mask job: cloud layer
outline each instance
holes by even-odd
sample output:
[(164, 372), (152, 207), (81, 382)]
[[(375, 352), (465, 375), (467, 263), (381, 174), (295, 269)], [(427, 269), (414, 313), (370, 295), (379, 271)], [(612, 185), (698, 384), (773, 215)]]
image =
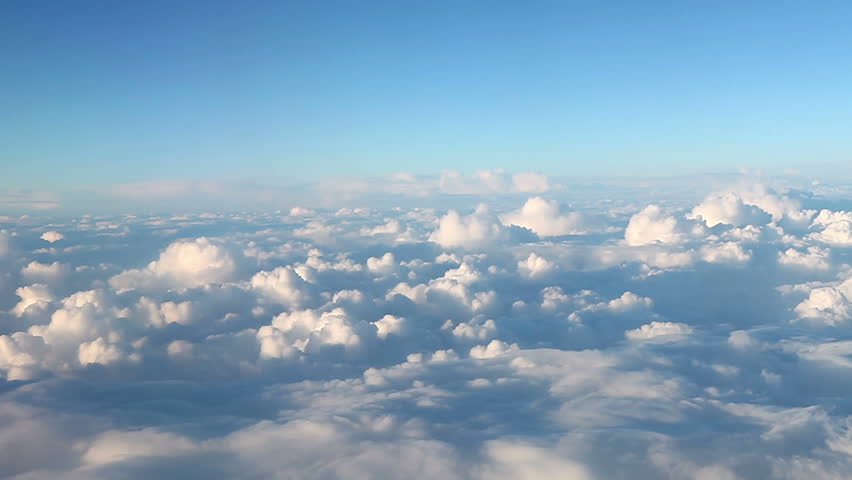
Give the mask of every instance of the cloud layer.
[[(852, 408), (848, 401), (852, 376), (852, 242), (848, 241), (849, 207), (832, 205), (816, 191), (804, 193), (759, 185), (739, 185), (685, 202), (673, 198), (565, 201), (551, 194), (557, 187), (544, 176), (495, 172), (467, 176), (446, 172), (436, 183), (445, 194), (477, 198), (442, 208), (329, 208), (306, 204), (266, 213), (57, 218), (6, 218), (0, 230), (0, 478), (53, 479), (215, 478), (676, 479), (835, 479), (852, 475)], [(417, 178), (401, 175), (395, 182), (418, 184)], [(499, 202), (488, 196), (497, 191), (510, 195)]]

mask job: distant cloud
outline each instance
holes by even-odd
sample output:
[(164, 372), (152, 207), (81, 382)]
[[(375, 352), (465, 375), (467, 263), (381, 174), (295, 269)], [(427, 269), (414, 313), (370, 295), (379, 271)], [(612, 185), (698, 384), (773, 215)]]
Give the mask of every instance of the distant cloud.
[(42, 211), (51, 210), (61, 207), (56, 194), (49, 192), (36, 191), (27, 189), (8, 189), (4, 191), (0, 189), (0, 207), (10, 211)]
[(481, 170), (469, 175), (465, 175), (456, 171), (447, 170), (441, 173), (438, 183), (438, 187), (441, 193), (475, 195), (479, 194), (510, 193), (545, 193), (553, 188), (548, 177), (540, 173), (528, 172), (512, 174), (508, 174), (501, 170)]
[(53, 243), (63, 239), (65, 237), (62, 233), (52, 230), (51, 231), (47, 231), (42, 234), (40, 238), (48, 242)]

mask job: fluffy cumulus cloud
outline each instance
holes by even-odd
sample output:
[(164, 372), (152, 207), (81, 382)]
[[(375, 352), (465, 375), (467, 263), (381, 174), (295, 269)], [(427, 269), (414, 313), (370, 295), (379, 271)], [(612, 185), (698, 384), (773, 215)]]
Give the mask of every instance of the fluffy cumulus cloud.
[(43, 233), (40, 238), (50, 243), (53, 243), (63, 239), (65, 236), (61, 233), (54, 230), (50, 230)]
[(586, 233), (595, 228), (585, 216), (579, 212), (563, 212), (557, 201), (550, 201), (540, 197), (532, 197), (518, 210), (506, 214), (501, 219), (506, 225), (516, 225), (530, 229), (540, 236), (544, 237)]
[(648, 324), (643, 325), (637, 329), (629, 330), (625, 332), (626, 337), (632, 340), (642, 340), (653, 339), (663, 337), (686, 335), (692, 333), (693, 329), (689, 326), (685, 324), (673, 322), (665, 322), (655, 321)]
[(811, 227), (812, 229), (816, 230), (810, 237), (820, 242), (842, 246), (852, 246), (852, 211), (831, 211), (823, 208), (813, 221)]
[(451, 210), (439, 220), (438, 228), (429, 236), (429, 240), (447, 248), (460, 247), (474, 248), (508, 240), (509, 235), (507, 230), (485, 204), (480, 204), (470, 215), (462, 215), (455, 210)]
[(810, 290), (807, 297), (794, 308), (800, 319), (832, 325), (844, 324), (852, 320), (852, 279), (848, 279), (843, 282), (835, 285), (819, 286)]
[(68, 266), (56, 261), (49, 264), (45, 264), (34, 261), (21, 268), (21, 274), (27, 281), (48, 283), (59, 280), (68, 273)]
[(770, 214), (755, 205), (748, 205), (744, 203), (741, 197), (733, 193), (729, 192), (722, 194), (718, 194), (708, 197), (700, 204), (693, 208), (688, 216), (690, 218), (699, 218), (705, 222), (708, 227), (713, 227), (719, 224), (726, 224), (741, 227), (747, 225), (762, 225), (768, 223), (772, 218)]
[(739, 243), (733, 242), (724, 242), (716, 245), (706, 245), (701, 248), (702, 259), (707, 262), (712, 263), (719, 263), (724, 262), (737, 263), (748, 262), (751, 258), (751, 253), (743, 248)]
[(758, 226), (769, 224), (782, 226), (795, 229), (805, 229), (809, 224), (816, 210), (803, 208), (800, 200), (792, 196), (780, 193), (771, 188), (759, 183), (750, 183), (728, 190), (716, 192), (708, 196), (687, 214), (687, 218), (703, 221), (709, 228), (721, 225), (730, 225), (735, 227)]
[(689, 225), (675, 216), (666, 214), (660, 206), (652, 204), (646, 207), (631, 217), (624, 233), (625, 240), (628, 245), (635, 246), (658, 243), (663, 244), (672, 244), (683, 243), (693, 235), (700, 232), (700, 227), (696, 225)]
[(852, 332), (852, 246), (848, 239), (849, 209), (842, 196), (825, 197), (826, 187), (739, 185), (719, 191), (639, 195), (635, 188), (571, 191), (540, 175), (484, 171), (469, 175), (446, 172), (429, 180), (400, 173), (384, 188), (423, 196), (420, 206), (326, 208), (302, 198), (301, 206), (265, 212), (63, 217), (4, 217), (0, 238), (0, 478), (32, 479), (255, 478), (573, 479), (693, 480), (839, 478), (852, 477)]
[(148, 264), (146, 268), (125, 271), (109, 279), (110, 284), (117, 288), (152, 287), (162, 286), (181, 287), (195, 287), (211, 283), (223, 282), (232, 279), (238, 268), (237, 262), (232, 254), (224, 247), (206, 238), (202, 237), (194, 239), (177, 241), (171, 244), (160, 254), (158, 259)]
[(16, 289), (15, 293), (21, 299), (10, 312), (21, 317), (30, 307), (35, 307), (45, 309), (54, 298), (46, 285), (40, 284), (33, 284), (31, 285), (23, 286)]
[(308, 283), (292, 268), (287, 266), (285, 267), (278, 267), (270, 271), (261, 271), (257, 273), (251, 278), (250, 283), (251, 288), (263, 299), (289, 306), (298, 307), (306, 303), (310, 300), (310, 292), (308, 288)]
[(778, 253), (778, 260), (779, 264), (791, 267), (796, 267), (812, 269), (826, 270), (830, 268), (830, 251), (826, 248), (822, 248), (818, 246), (810, 246), (804, 250), (799, 250), (792, 247)]

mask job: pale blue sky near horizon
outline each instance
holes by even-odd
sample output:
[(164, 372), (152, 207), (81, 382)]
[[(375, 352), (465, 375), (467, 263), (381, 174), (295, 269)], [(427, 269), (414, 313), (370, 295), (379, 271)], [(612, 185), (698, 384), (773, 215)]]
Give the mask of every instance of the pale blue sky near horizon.
[(553, 175), (655, 175), (754, 168), (770, 170), (818, 165), (849, 169), (852, 132), (852, 4), (847, 2), (573, 1), (502, 2), (460, 1), (177, 2), (13, 1), (0, 2), (0, 158), (2, 187), (67, 188), (167, 179), (238, 178), (309, 180), (329, 176), (380, 175), (398, 171), (421, 173), (450, 169), (465, 171), (500, 168), (512, 171), (536, 170)]

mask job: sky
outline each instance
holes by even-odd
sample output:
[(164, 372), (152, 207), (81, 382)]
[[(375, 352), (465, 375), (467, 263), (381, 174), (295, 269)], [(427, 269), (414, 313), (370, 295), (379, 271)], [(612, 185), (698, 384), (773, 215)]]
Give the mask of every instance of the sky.
[(651, 176), (758, 169), (779, 171), (813, 166), (836, 175), (849, 173), (852, 65), (848, 60), (852, 7), (846, 2), (723, 2), (696, 1), (604, 2), (580, 1), (500, 2), (344, 1), (296, 2), (112, 2), (39, 2), (11, 0), (0, 4), (0, 159), (2, 188), (58, 192), (156, 181), (235, 180), (290, 184), (336, 177), (384, 176), (397, 172), (428, 174), (450, 169), (468, 173), (486, 169), (541, 172), (558, 176)]

